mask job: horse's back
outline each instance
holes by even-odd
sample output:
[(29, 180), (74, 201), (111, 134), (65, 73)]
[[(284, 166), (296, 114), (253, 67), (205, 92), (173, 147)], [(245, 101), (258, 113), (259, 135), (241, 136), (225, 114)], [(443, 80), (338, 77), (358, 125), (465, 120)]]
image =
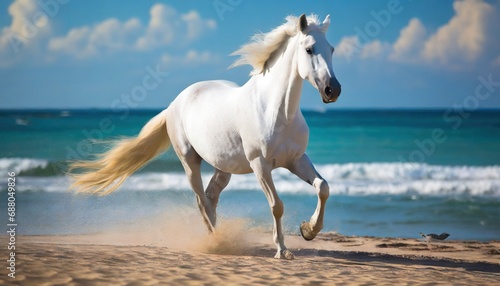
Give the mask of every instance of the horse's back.
[[(226, 97), (229, 97), (232, 91), (239, 87), (234, 83), (229, 81), (221, 80), (214, 80), (210, 81), (201, 81), (193, 84), (184, 89), (177, 97), (171, 105), (176, 105), (176, 108), (189, 109), (195, 105), (200, 101), (217, 103), (218, 100), (222, 100)], [(205, 105), (211, 106), (213, 104), (210, 103)]]

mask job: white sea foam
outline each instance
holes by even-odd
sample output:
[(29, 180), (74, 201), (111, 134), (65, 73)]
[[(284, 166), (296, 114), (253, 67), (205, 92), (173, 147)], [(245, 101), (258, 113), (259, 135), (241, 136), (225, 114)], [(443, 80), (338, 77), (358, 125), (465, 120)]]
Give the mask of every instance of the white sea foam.
[(22, 171), (26, 171), (31, 169), (40, 168), (44, 168), (50, 163), (46, 160), (41, 159), (23, 158), (0, 158), (0, 167), (1, 177), (5, 177), (8, 172), (14, 172), (17, 174)]
[[(396, 195), (408, 194), (433, 195), (463, 195), (500, 197), (500, 166), (441, 166), (422, 164), (388, 163), (352, 163), (350, 164), (336, 164), (318, 165), (317, 169), (329, 183), (332, 194), (365, 195), (391, 194)], [(120, 189), (124, 191), (189, 191), (190, 187), (184, 173), (168, 173), (148, 172), (135, 174), (128, 179)], [(27, 177), (20, 176), (17, 185), (19, 191), (36, 191), (63, 192), (67, 191), (69, 184), (69, 178), (61, 176)], [(278, 169), (273, 172), (274, 181), (278, 192), (292, 194), (315, 194), (314, 189), (284, 169)], [(47, 166), (48, 162), (43, 160), (14, 158), (16, 159), (0, 159), (0, 172), (18, 171)], [(253, 174), (247, 175), (233, 175), (230, 183), (227, 188), (233, 190), (262, 190)], [(211, 174), (205, 172), (202, 177), (205, 184), (209, 182)]]

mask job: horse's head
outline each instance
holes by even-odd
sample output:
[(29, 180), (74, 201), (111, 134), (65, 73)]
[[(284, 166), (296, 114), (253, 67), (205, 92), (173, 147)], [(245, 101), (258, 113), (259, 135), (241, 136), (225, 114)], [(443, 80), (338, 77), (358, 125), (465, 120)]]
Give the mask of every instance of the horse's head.
[(336, 78), (332, 68), (332, 54), (334, 49), (327, 40), (325, 33), (330, 23), (329, 14), (325, 19), (321, 25), (308, 25), (306, 17), (303, 13), (299, 18), (298, 27), (299, 46), (297, 51), (298, 67), (299, 74), (303, 79), (307, 79), (319, 92), (324, 103), (335, 102), (341, 93), (341, 86)]

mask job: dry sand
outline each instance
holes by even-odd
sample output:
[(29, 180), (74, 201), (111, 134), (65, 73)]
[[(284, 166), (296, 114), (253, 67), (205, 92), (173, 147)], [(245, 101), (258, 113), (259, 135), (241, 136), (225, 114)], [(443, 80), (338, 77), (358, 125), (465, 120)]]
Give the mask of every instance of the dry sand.
[[(299, 236), (287, 235), (287, 246), (294, 251), (296, 259), (291, 261), (273, 259), (274, 248), (271, 242), (271, 234), (256, 230), (245, 230), (244, 221), (235, 221), (223, 223), (216, 235), (210, 236), (197, 230), (189, 232), (185, 229), (175, 229), (182, 232), (148, 231), (136, 228), (116, 230), (105, 233), (88, 235), (50, 236), (17, 236), (16, 263), (16, 279), (8, 277), (6, 267), (0, 268), (0, 284), (25, 285), (246, 285), (265, 284), (314, 285), (318, 284), (333, 285), (403, 285), (407, 284), (416, 285), (425, 284), (500, 285), (500, 242), (450, 241), (428, 245), (423, 240), (367, 237), (347, 237), (331, 233), (319, 235), (314, 241), (306, 242)], [(7, 236), (0, 236), (0, 244), (7, 245)], [(2, 257), (8, 257), (4, 249)]]

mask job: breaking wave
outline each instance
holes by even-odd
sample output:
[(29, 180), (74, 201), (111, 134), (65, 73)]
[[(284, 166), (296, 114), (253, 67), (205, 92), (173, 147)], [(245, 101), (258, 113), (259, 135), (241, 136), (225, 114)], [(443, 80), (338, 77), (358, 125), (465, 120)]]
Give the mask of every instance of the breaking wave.
[[(413, 163), (351, 163), (349, 164), (335, 164), (317, 165), (318, 172), (330, 183), (331, 194), (360, 195), (439, 195), (443, 196), (454, 195), (483, 196), (500, 197), (500, 166), (443, 166)], [(7, 172), (16, 172), (18, 178), (17, 191), (32, 191), (67, 192), (70, 180), (59, 171), (61, 163), (39, 159), (23, 158), (2, 158), (0, 162), (1, 177), (6, 177)], [(155, 170), (135, 174), (128, 179), (120, 189), (124, 191), (188, 191), (190, 187), (183, 172), (159, 172)], [(278, 192), (292, 194), (314, 194), (314, 189), (284, 169), (278, 169), (273, 172), (274, 181)], [(227, 189), (236, 190), (261, 190), (260, 186), (253, 175), (234, 175)], [(205, 172), (202, 177), (206, 185), (210, 179), (211, 173)]]

